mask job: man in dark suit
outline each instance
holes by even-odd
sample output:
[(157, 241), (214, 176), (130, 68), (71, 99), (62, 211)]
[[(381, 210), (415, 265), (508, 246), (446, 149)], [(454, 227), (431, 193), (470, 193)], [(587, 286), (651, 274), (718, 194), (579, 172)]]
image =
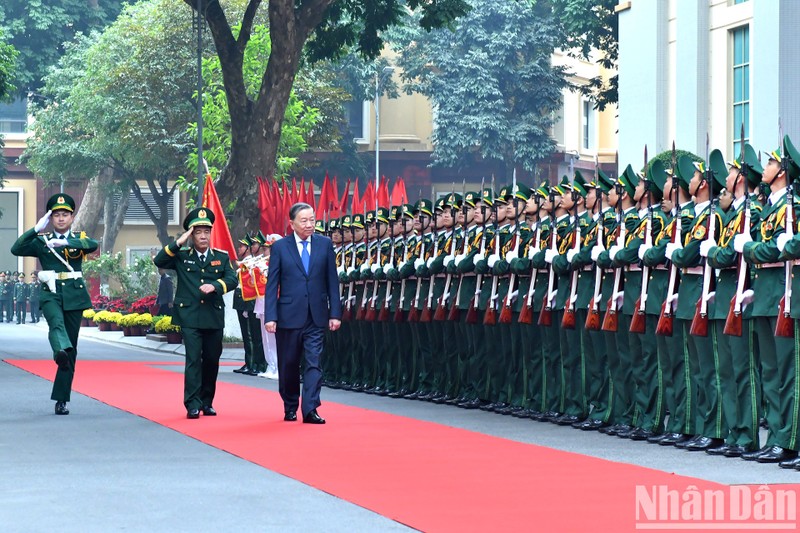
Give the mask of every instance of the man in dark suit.
[[(183, 223), (186, 232), (159, 252), (154, 259), (155, 265), (162, 269), (175, 270), (177, 278), (177, 289), (173, 304), (173, 323), (181, 327), (185, 348), (185, 360), (184, 402), (188, 419), (198, 419), (201, 411), (206, 416), (217, 416), (212, 404), (214, 399), (223, 339), (224, 317), (223, 295), (236, 287), (237, 279), (226, 251), (210, 248), (210, 236), (215, 217), (212, 211), (206, 208), (196, 208), (189, 213)], [(194, 246), (184, 246), (191, 236)]]
[(302, 409), (304, 423), (324, 424), (325, 420), (316, 412), (320, 402), (321, 377), (320, 358), (323, 351), (325, 328), (335, 331), (341, 326), (341, 303), (339, 297), (335, 257), (331, 239), (314, 233), (315, 220), (313, 207), (304, 203), (297, 203), (291, 207), (289, 214), (293, 233), (274, 243), (272, 247), (265, 300), (265, 326), (267, 331), (275, 333), (278, 354), (279, 390), (284, 403), (285, 421), (294, 421), (300, 398), (299, 370), (302, 356), (304, 369), (303, 380)]

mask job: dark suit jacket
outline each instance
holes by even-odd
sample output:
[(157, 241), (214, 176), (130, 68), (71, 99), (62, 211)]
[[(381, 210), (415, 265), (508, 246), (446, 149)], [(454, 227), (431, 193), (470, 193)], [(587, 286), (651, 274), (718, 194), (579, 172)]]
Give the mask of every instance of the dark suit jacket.
[(311, 236), (311, 252), (309, 274), (305, 273), (297, 246), (294, 233), (273, 243), (271, 251), (265, 298), (265, 322), (276, 321), (278, 327), (290, 329), (302, 328), (306, 324), (309, 314), (317, 327), (327, 328), (329, 318), (341, 319), (342, 313), (338, 290), (339, 285), (332, 242), (329, 238), (315, 234)]

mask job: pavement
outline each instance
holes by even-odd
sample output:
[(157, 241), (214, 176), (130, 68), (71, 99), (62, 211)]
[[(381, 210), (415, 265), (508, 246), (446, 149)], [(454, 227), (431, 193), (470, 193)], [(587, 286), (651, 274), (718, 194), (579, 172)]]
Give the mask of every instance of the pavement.
[[(49, 396), (51, 383), (0, 361), (0, 406), (0, 531), (218, 531), (224, 528), (249, 531), (401, 531), (409, 528), (397, 522), (212, 447), (147, 420), (80, 394), (73, 394), (69, 417), (55, 417)], [(423, 402), (374, 396), (341, 390), (322, 389), (322, 415), (325, 402), (335, 402), (438, 423), (508, 439), (729, 484), (765, 484), (800, 483), (800, 472), (782, 470), (778, 467), (682, 451), (539, 422)], [(79, 359), (180, 362), (184, 346), (157, 342), (141, 337), (124, 337), (121, 332), (101, 332), (93, 328), (82, 328), (79, 349)], [(42, 359), (50, 356), (45, 321), (35, 324), (0, 324), (0, 359)], [(218, 380), (277, 391), (277, 381), (232, 373), (233, 364), (222, 368)], [(223, 358), (230, 361), (243, 361), (243, 349), (225, 348)], [(265, 416), (281, 416), (281, 405), (265, 406)]]

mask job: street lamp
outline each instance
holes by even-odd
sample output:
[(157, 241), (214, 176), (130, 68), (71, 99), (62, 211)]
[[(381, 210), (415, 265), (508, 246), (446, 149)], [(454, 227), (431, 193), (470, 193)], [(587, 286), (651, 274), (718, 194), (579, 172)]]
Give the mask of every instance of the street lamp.
[(381, 90), (395, 68), (390, 66), (385, 66), (380, 73), (376, 74), (375, 103), (376, 126), (375, 147), (375, 180), (376, 202), (376, 212), (378, 208), (378, 197), (377, 193), (380, 185), (380, 98)]

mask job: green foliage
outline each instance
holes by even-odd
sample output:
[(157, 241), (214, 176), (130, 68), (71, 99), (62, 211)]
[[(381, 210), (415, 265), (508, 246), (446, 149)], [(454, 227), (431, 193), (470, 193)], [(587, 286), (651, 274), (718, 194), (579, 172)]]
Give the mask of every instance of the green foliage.
[[(563, 35), (564, 43), (563, 47), (574, 57), (592, 61), (601, 65), (608, 70), (616, 69), (618, 58), (618, 14), (614, 11), (619, 0), (545, 0), (551, 3), (555, 22), (554, 29)], [(602, 110), (609, 104), (615, 104), (618, 100), (618, 76), (614, 75), (605, 80), (600, 77), (591, 79), (589, 85), (580, 87), (582, 92), (593, 99), (597, 109)], [(534, 3), (538, 0), (528, 0)], [(543, 4), (544, 0), (539, 0)]]
[(84, 0), (61, 0), (57, 1), (35, 0), (4, 0), (0, 5), (0, 31), (19, 52), (19, 66), (14, 77), (14, 84), (22, 91), (38, 91), (48, 68), (56, 64), (60, 56), (65, 52), (64, 43), (71, 42), (76, 35), (89, 32), (94, 29), (101, 29), (116, 18), (123, 5), (123, 0), (88, 1)]
[(111, 298), (123, 298), (129, 302), (145, 296), (157, 293), (158, 283), (157, 269), (149, 257), (140, 257), (127, 267), (123, 265), (124, 259), (121, 252), (114, 254), (105, 251), (95, 259), (84, 261), (82, 269), (86, 276), (99, 278), (106, 291)]
[[(673, 155), (671, 149), (660, 153), (651, 159), (648, 165), (651, 165), (653, 160), (660, 160), (664, 166), (664, 168), (669, 169), (673, 168)], [(701, 162), (704, 160), (699, 156), (686, 150), (676, 149), (675, 152), (675, 160), (676, 164), (680, 157), (684, 155), (689, 156), (694, 162)]]
[(505, 163), (509, 179), (515, 164), (533, 171), (537, 162), (551, 154), (554, 145), (549, 133), (561, 104), (561, 90), (567, 86), (564, 69), (551, 65), (551, 55), (558, 41), (552, 30), (554, 22), (548, 9), (521, 2), (508, 2), (504, 0), (474, 0), (475, 9), (459, 20), (453, 29), (441, 29), (428, 32), (411, 23), (393, 33), (392, 46), (399, 55), (397, 62), (402, 69), (407, 92), (420, 92), (431, 100), (435, 115), (433, 138), (435, 164), (448, 167), (466, 167), (479, 158)]
[(17, 58), (19, 54), (12, 44), (5, 42), (2, 30), (0, 30), (0, 102), (9, 98), (15, 90), (12, 80), (15, 71)]

